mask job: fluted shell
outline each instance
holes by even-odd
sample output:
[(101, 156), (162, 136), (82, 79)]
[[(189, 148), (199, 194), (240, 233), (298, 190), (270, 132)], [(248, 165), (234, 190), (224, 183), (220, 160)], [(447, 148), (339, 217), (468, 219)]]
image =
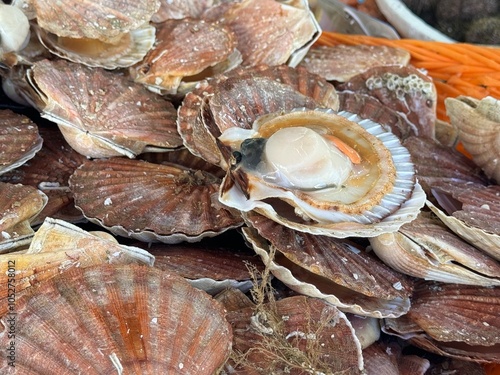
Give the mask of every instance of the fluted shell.
[(433, 194), (439, 204), (439, 207), (427, 201), (427, 206), (456, 234), (494, 258), (500, 261), (500, 206), (498, 198), (500, 194), (500, 186), (496, 185), (486, 186), (472, 183), (444, 182), (434, 186)]
[(207, 82), (201, 82), (197, 88), (186, 95), (178, 111), (178, 130), (183, 140), (184, 145), (194, 154), (213, 164), (221, 166), (225, 170), (228, 166), (226, 156), (221, 153), (216, 139), (225, 128), (232, 126), (251, 128), (254, 121), (260, 116), (273, 112), (288, 111), (297, 107), (305, 107), (309, 108), (322, 107), (338, 110), (338, 96), (333, 86), (320, 77), (310, 73), (303, 68), (294, 69), (287, 66), (281, 66), (271, 67), (262, 65), (257, 67), (244, 69), (238, 68)]
[[(16, 355), (15, 368), (9, 368), (6, 360), (2, 361), (1, 373), (30, 372), (104, 374), (109, 373), (136, 374), (213, 374), (221, 367), (230, 353), (232, 336), (231, 328), (225, 318), (225, 312), (219, 304), (203, 292), (191, 287), (182, 277), (145, 266), (117, 266), (105, 265), (84, 269), (73, 269), (50, 280), (33, 287), (29, 294), (16, 300)], [(5, 346), (9, 344), (8, 330), (4, 329), (0, 334), (0, 342)], [(3, 327), (8, 327), (7, 315), (2, 318)], [(43, 358), (38, 355), (42, 349), (44, 353)], [(0, 355), (5, 358), (7, 350)]]
[(152, 265), (154, 261), (154, 257), (146, 251), (136, 247), (121, 245), (115, 241), (92, 234), (64, 221), (47, 218), (36, 232), (27, 251), (23, 253), (18, 252), (0, 255), (0, 265), (2, 286), (0, 290), (0, 300), (2, 300), (0, 311), (0, 316), (3, 316), (7, 307), (3, 302), (8, 296), (8, 269), (11, 267), (15, 269), (15, 277), (16, 299), (32, 286), (74, 268), (84, 268), (105, 263), (112, 264), (119, 264), (140, 263)]
[[(359, 315), (379, 318), (400, 316), (408, 311), (410, 303), (409, 298), (412, 289), (410, 281), (404, 276), (383, 265), (380, 261), (368, 254), (354, 243), (323, 236), (297, 232), (282, 226), (260, 215), (248, 215), (247, 220), (256, 229), (243, 228), (243, 234), (266, 265), (270, 262), (270, 269), (273, 275), (294, 291), (309, 296), (323, 299), (344, 311)], [(277, 252), (273, 260), (269, 254), (272, 249)]]
[(373, 96), (384, 104), (395, 110), (405, 116), (413, 125), (413, 130), (419, 137), (434, 138), (435, 134), (436, 111), (437, 99), (437, 91), (432, 79), (421, 71), (411, 66), (402, 67), (390, 66), (383, 66), (371, 68), (364, 72), (355, 76), (346, 82), (337, 86), (338, 91), (352, 91)]
[(229, 128), (218, 138), (233, 154), (232, 165), (221, 187), (219, 199), (223, 204), (246, 212), (255, 210), (281, 224), (300, 231), (342, 238), (352, 236), (372, 237), (382, 233), (393, 232), (406, 222), (413, 220), (425, 202), (425, 195), (415, 178), (414, 168), (408, 152), (393, 134), (384, 130), (380, 125), (351, 113), (320, 109), (311, 111), (300, 109), (285, 114), (279, 113), (261, 117), (253, 123), (253, 129)]
[(81, 221), (83, 217), (80, 211), (74, 207), (74, 203), (73, 198), (69, 189), (68, 179), (75, 169), (85, 161), (85, 157), (73, 150), (64, 139), (60, 131), (56, 128), (48, 127), (40, 128), (40, 134), (43, 139), (43, 146), (36, 156), (23, 165), (0, 176), (0, 182), (19, 183), (35, 187), (42, 191), (48, 198), (48, 202), (40, 213), (32, 220), (33, 225), (40, 224), (48, 216), (73, 222)]
[(306, 0), (286, 2), (271, 0), (244, 0), (240, 2), (223, 3), (219, 6), (222, 10), (215, 7), (204, 13), (203, 18), (213, 21), (220, 21), (231, 28), (237, 36), (237, 49), (241, 52), (243, 59), (242, 64), (246, 66), (255, 66), (260, 64), (273, 65), (281, 65), (286, 63), (291, 66), (296, 66), (310, 47), (319, 36), (320, 28)]
[(472, 156), (475, 163), (482, 168), (486, 175), (500, 184), (500, 101), (490, 96), (480, 100), (470, 97), (460, 96), (456, 98), (447, 98), (445, 102), (447, 114), (450, 118), (451, 123), (455, 125), (459, 130), (458, 136), (464, 147)]
[(233, 32), (227, 27), (221, 24), (192, 19), (183, 19), (181, 20), (169, 20), (157, 25), (157, 35), (154, 49), (149, 52), (141, 62), (130, 69), (131, 75), (136, 82), (146, 85), (151, 91), (162, 94), (184, 94), (194, 88), (199, 81), (234, 68), (241, 62), (241, 55), (236, 49), (236, 40)]
[(75, 38), (87, 38), (105, 41), (111, 41), (122, 34), (138, 28), (149, 22), (152, 16), (159, 8), (160, 4), (159, 0), (147, 0), (139, 2), (128, 0), (102, 0), (89, 2), (75, 1), (55, 2), (48, 0), (32, 0), (38, 25), (49, 32), (62, 37)]
[(398, 232), (384, 234), (369, 239), (374, 252), (388, 266), (405, 274), (424, 279), (451, 283), (487, 286), (500, 285), (500, 266), (497, 261), (461, 239), (452, 232), (434, 216), (430, 216), (428, 212), (421, 212), (418, 218), (413, 221), (402, 226)]
[(37, 152), (41, 149), (43, 141), (39, 134), (37, 125), (31, 121), (28, 117), (8, 110), (0, 110), (0, 174), (7, 172), (20, 166), (30, 159), (34, 157)]
[(98, 40), (99, 39), (73, 38), (63, 37), (50, 33), (43, 29), (38, 27), (35, 30), (40, 41), (51, 53), (65, 59), (78, 63), (93, 67), (102, 67), (108, 69), (113, 69), (131, 66), (142, 60), (153, 46), (155, 42), (155, 27), (146, 24), (138, 28), (122, 34), (118, 37), (112, 43)]
[(309, 50), (300, 64), (313, 73), (320, 75), (329, 81), (345, 82), (356, 75), (362, 73), (370, 68), (378, 66), (405, 66), (409, 64), (411, 56), (409, 52), (400, 48), (385, 46), (359, 45), (338, 45), (334, 46), (317, 46), (310, 49)]
[(175, 272), (187, 279), (192, 286), (203, 290), (212, 295), (218, 293), (227, 288), (237, 288), (246, 293), (253, 285), (248, 267), (253, 267), (260, 272), (264, 269), (263, 265), (255, 255), (241, 251), (233, 246), (217, 246), (186, 244), (172, 245), (154, 244), (148, 247), (148, 251), (155, 257), (155, 267), (165, 271)]
[(195, 242), (204, 237), (217, 235), (231, 228), (241, 226), (242, 220), (237, 213), (233, 213), (221, 205), (216, 200), (220, 179), (206, 172), (190, 169), (174, 164), (158, 165), (139, 160), (131, 160), (123, 158), (112, 158), (107, 160), (101, 159), (86, 162), (76, 170), (70, 179), (70, 187), (73, 192), (76, 206), (81, 209), (85, 217), (119, 235), (135, 238), (147, 242), (156, 242), (177, 243), (182, 241)]
[(43, 60), (34, 64), (29, 75), (31, 84), (35, 87), (46, 105), (41, 109), (43, 117), (57, 123), (67, 142), (78, 152), (88, 157), (106, 157), (124, 155), (132, 158), (144, 151), (163, 151), (181, 146), (183, 142), (176, 130), (176, 112), (172, 104), (159, 96), (146, 90), (142, 85), (133, 83), (121, 73), (107, 71), (101, 68), (90, 68), (62, 60), (54, 61)]
[(318, 299), (301, 296), (296, 296), (283, 299), (257, 307), (253, 306), (230, 310), (226, 316), (232, 326), (234, 335), (233, 350), (246, 356), (242, 363), (236, 364), (230, 360), (226, 365), (226, 370), (234, 369), (238, 372), (254, 374), (285, 373), (337, 373), (360, 374), (363, 368), (363, 361), (360, 344), (354, 333), (354, 329), (345, 315), (332, 305)]
[(3, 197), (0, 201), (0, 253), (11, 251), (15, 248), (29, 244), (34, 233), (31, 227), (31, 222), (40, 212), (46, 204), (48, 199), (44, 193), (33, 187), (20, 184), (12, 184), (0, 182), (0, 197)]
[(160, 23), (170, 19), (196, 18), (200, 18), (205, 10), (213, 6), (214, 2), (213, 0), (160, 0), (160, 9), (152, 16), (151, 21), (156, 23)]

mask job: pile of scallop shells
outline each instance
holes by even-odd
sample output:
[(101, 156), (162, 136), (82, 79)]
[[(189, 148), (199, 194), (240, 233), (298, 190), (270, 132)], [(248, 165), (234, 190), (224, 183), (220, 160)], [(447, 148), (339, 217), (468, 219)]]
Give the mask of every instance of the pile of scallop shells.
[[(71, 1), (23, 0), (0, 6), (0, 71), (5, 102), (0, 111), (0, 359), (0, 373), (171, 374), (424, 374), (451, 373), (484, 374), (484, 364), (500, 362), (500, 122), (499, 98), (448, 98), (446, 103), (450, 124), (436, 120), (436, 90), (431, 77), (411, 66), (408, 52), (386, 47), (351, 46), (321, 47), (313, 46), (321, 31), (306, 0), (213, 0)], [(471, 155), (470, 159), (454, 149), (459, 141)]]

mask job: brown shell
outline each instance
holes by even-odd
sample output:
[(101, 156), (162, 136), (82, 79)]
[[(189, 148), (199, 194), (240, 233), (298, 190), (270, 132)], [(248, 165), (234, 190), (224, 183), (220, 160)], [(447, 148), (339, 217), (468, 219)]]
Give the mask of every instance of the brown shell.
[(176, 129), (176, 112), (172, 104), (159, 96), (146, 90), (143, 86), (132, 82), (121, 73), (107, 71), (101, 68), (90, 68), (62, 60), (54, 61), (43, 60), (34, 64), (31, 73), (31, 83), (35, 85), (39, 93), (45, 101), (42, 116), (57, 123), (70, 146), (87, 157), (106, 157), (118, 155), (134, 156), (149, 149), (164, 150), (179, 147), (183, 143)]
[[(288, 110), (301, 106), (310, 108), (323, 107), (338, 109), (338, 98), (334, 87), (319, 76), (310, 73), (303, 68), (294, 69), (287, 66), (270, 67), (262, 65), (257, 67), (246, 69), (238, 68), (207, 83), (201, 83), (199, 87), (192, 92), (187, 94), (178, 110), (178, 130), (182, 137), (185, 145), (191, 152), (212, 163), (226, 168), (227, 164), (220, 152), (215, 137), (220, 135), (220, 127), (211, 116), (223, 117), (220, 111), (225, 115), (224, 126), (231, 124), (242, 124), (237, 126), (250, 128), (254, 120), (261, 115)], [(206, 125), (210, 127), (210, 133), (207, 129)]]
[[(192, 287), (181, 277), (144, 266), (113, 266), (108, 265), (82, 269), (73, 269), (50, 280), (33, 287), (29, 294), (16, 300), (16, 353), (15, 370), (23, 372), (77, 373), (102, 374), (117, 372), (127, 374), (172, 374), (176, 373), (211, 374), (221, 367), (229, 355), (232, 337), (231, 328), (220, 305), (203, 292)], [(8, 336), (8, 314), (1, 319), (4, 329), (0, 334), (0, 341), (6, 348), (10, 340)], [(14, 373), (5, 359), (0, 371), (5, 374)], [(38, 355), (42, 349), (44, 354), (42, 358)], [(7, 350), (0, 355), (5, 358)]]
[(142, 83), (155, 92), (170, 94), (176, 94), (182, 82), (190, 82), (193, 87), (196, 82), (235, 67), (239, 63), (236, 56), (231, 56), (235, 50), (236, 42), (234, 35), (229, 28), (217, 23), (206, 22), (202, 20), (183, 19), (181, 20), (168, 20), (160, 24), (156, 25), (157, 31), (155, 46), (140, 63), (130, 69), (131, 74), (136, 82)]
[(196, 242), (203, 237), (216, 235), (228, 229), (240, 226), (243, 220), (226, 209), (215, 200), (220, 183), (220, 179), (206, 172), (185, 168), (177, 164), (159, 165), (143, 161), (120, 158), (86, 161), (70, 178), (70, 187), (74, 195), (76, 204), (83, 212), (86, 217), (120, 235), (128, 236), (149, 242), (156, 241), (175, 243), (182, 241)]
[(150, 21), (151, 17), (159, 8), (160, 4), (159, 0), (147, 0), (139, 2), (128, 0), (104, 0), (88, 2), (75, 1), (71, 2), (55, 2), (48, 0), (33, 0), (34, 7), (38, 25), (44, 29), (59, 36), (74, 38), (86, 38), (104, 40), (112, 40), (119, 35), (135, 29)]
[(36, 156), (20, 167), (12, 171), (6, 173), (0, 176), (0, 182), (21, 183), (25, 185), (29, 185), (37, 188), (46, 194), (48, 198), (47, 204), (42, 211), (33, 221), (34, 225), (40, 223), (48, 216), (73, 222), (79, 221), (83, 218), (81, 212), (75, 208), (68, 182), (69, 177), (79, 165), (80, 165), (87, 159), (75, 151), (69, 146), (60, 132), (57, 128), (40, 128), (40, 133), (43, 139), (43, 146)]
[(310, 49), (302, 61), (299, 65), (303, 66), (311, 72), (320, 75), (329, 81), (345, 82), (356, 75), (376, 66), (404, 66), (408, 65), (411, 56), (408, 51), (398, 48), (386, 46), (382, 46), (364, 45), (359, 45), (316, 46)]
[(15, 113), (10, 110), (0, 110), (0, 174), (16, 168), (35, 156), (42, 146), (42, 139), (39, 134), (37, 125), (31, 121), (28, 117)]
[(244, 362), (236, 366), (230, 360), (229, 365), (233, 365), (238, 372), (259, 374), (282, 373), (304, 374), (310, 371), (321, 373), (333, 373), (360, 374), (363, 366), (359, 343), (354, 334), (354, 330), (344, 314), (329, 304), (318, 299), (301, 296), (297, 296), (279, 300), (274, 303), (265, 304), (257, 309), (253, 306), (227, 312), (227, 318), (233, 328), (234, 335), (233, 350), (241, 353), (245, 356)]
[(437, 93), (432, 79), (417, 69), (411, 66), (401, 67), (390, 66), (388, 67), (375, 67), (355, 76), (348, 81), (337, 86), (338, 91), (352, 91), (373, 96), (386, 105), (400, 113), (404, 116), (413, 124), (415, 133), (421, 137), (434, 138), (435, 132)]
[(47, 196), (42, 192), (31, 186), (26, 186), (19, 184), (12, 184), (0, 182), (0, 197), (3, 197), (0, 201), (0, 253), (7, 252), (13, 248), (29, 244), (34, 233), (30, 225), (31, 221), (43, 208), (47, 202)]
[(198, 18), (200, 18), (204, 11), (212, 6), (213, 6), (214, 1), (212, 0), (160, 0), (160, 8), (151, 18), (152, 22), (159, 23), (163, 22), (169, 19)]

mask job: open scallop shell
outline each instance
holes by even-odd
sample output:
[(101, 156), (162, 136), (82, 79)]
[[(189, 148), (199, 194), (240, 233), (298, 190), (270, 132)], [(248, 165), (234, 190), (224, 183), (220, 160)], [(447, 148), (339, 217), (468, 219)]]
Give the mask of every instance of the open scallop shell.
[(0, 110), (0, 175), (18, 167), (23, 164), (28, 160), (34, 157), (37, 152), (41, 149), (43, 141), (39, 134), (37, 126), (26, 116), (15, 113), (10, 110)]
[(236, 41), (233, 32), (228, 28), (220, 24), (191, 19), (169, 20), (157, 25), (157, 34), (155, 46), (140, 63), (130, 69), (131, 74), (136, 82), (144, 84), (152, 91), (162, 94), (184, 94), (193, 89), (196, 85), (201, 80), (232, 69), (241, 63), (240, 53), (235, 49)]
[(220, 179), (206, 172), (186, 168), (176, 164), (160, 165), (138, 160), (131, 160), (123, 158), (113, 158), (106, 160), (102, 159), (85, 162), (70, 178), (70, 187), (74, 195), (76, 204), (88, 219), (111, 230), (115, 234), (134, 238), (148, 242), (156, 242), (177, 243), (183, 241), (193, 242), (207, 236), (214, 236), (227, 230), (241, 225), (242, 221), (239, 215), (231, 212), (217, 202), (217, 193), (220, 183)]
[(91, 68), (61, 60), (55, 61), (42, 60), (34, 64), (28, 76), (31, 83), (46, 105), (42, 109), (42, 116), (58, 124), (60, 129), (68, 143), (78, 152), (88, 157), (105, 157), (123, 155), (133, 158), (144, 151), (163, 151), (181, 146), (182, 141), (176, 129), (176, 112), (172, 104), (159, 96), (146, 90), (142, 85), (134, 83), (121, 73), (107, 71), (101, 68)]
[[(364, 171), (360, 174), (350, 171), (342, 183), (317, 187), (287, 186), (282, 182), (275, 182), (259, 172), (268, 155), (263, 153), (254, 156), (248, 151), (249, 157), (236, 158), (221, 187), (219, 198), (223, 204), (246, 212), (255, 210), (281, 224), (300, 231), (342, 238), (352, 236), (372, 237), (382, 233), (393, 232), (406, 222), (413, 220), (425, 202), (425, 194), (416, 180), (409, 153), (392, 133), (385, 131), (380, 125), (369, 120), (363, 120), (354, 114), (320, 109), (312, 111), (300, 109), (286, 114), (279, 113), (261, 117), (253, 124), (253, 129), (230, 128), (219, 137), (220, 142), (234, 153), (243, 154), (242, 142), (270, 138), (283, 129), (308, 129), (318, 134), (337, 137), (358, 154), (360, 159), (358, 165)], [(304, 160), (304, 167), (315, 179), (324, 180), (323, 174), (317, 173)], [(246, 166), (255, 159), (259, 162), (256, 167)], [(297, 180), (301, 179), (301, 175), (296, 175)], [(307, 155), (314, 150), (306, 150)], [(280, 170), (273, 175), (284, 172)]]
[(450, 118), (451, 123), (456, 126), (459, 130), (458, 136), (464, 147), (472, 156), (475, 163), (483, 169), (487, 176), (495, 180), (500, 184), (500, 100), (490, 97), (486, 97), (480, 100), (470, 97), (460, 96), (456, 98), (447, 98), (445, 102), (447, 113)]
[[(73, 269), (50, 280), (34, 286), (29, 294), (16, 300), (16, 368), (8, 366), (7, 351), (2, 351), (3, 358), (1, 372), (7, 374), (18, 372), (34, 372), (102, 374), (110, 373), (133, 374), (171, 374), (178, 373), (201, 374), (213, 374), (222, 366), (230, 353), (232, 337), (231, 327), (225, 318), (225, 313), (221, 306), (205, 293), (192, 287), (182, 277), (145, 266), (116, 266), (107, 265), (83, 269)], [(0, 335), (0, 342), (7, 348), (10, 340), (8, 336), (8, 314), (2, 318), (3, 329)], [(42, 358), (38, 355), (42, 349), (44, 354)]]
[[(404, 276), (383, 265), (379, 260), (367, 254), (354, 243), (323, 236), (300, 233), (282, 226), (260, 215), (249, 214), (246, 219), (258, 232), (245, 228), (243, 230), (244, 235), (265, 263), (271, 262), (271, 271), (275, 276), (289, 287), (299, 293), (326, 300), (343, 311), (365, 316), (380, 318), (388, 316), (399, 316), (407, 312), (409, 305), (409, 296), (411, 292), (411, 282)], [(271, 247), (276, 251), (275, 259), (270, 259)]]
[(12, 184), (0, 182), (0, 195), (2, 198), (0, 201), (0, 253), (11, 251), (15, 248), (29, 244), (34, 234), (31, 224), (32, 219), (37, 216), (46, 204), (48, 199), (44, 193), (31, 186), (27, 186), (19, 184)]
[(41, 43), (52, 53), (62, 58), (78, 63), (93, 67), (102, 67), (108, 69), (114, 69), (124, 67), (128, 67), (142, 60), (155, 43), (155, 28), (147, 24), (122, 35), (111, 43), (95, 39), (75, 38), (62, 37), (48, 32), (38, 27), (35, 29)]

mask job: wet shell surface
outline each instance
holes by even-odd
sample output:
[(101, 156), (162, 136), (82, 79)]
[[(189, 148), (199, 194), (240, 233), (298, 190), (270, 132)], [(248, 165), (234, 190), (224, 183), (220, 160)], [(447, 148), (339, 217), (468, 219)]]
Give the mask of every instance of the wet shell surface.
[(0, 174), (16, 168), (35, 156), (42, 146), (42, 138), (40, 137), (37, 125), (31, 121), (28, 117), (15, 113), (10, 110), (0, 110)]
[(55, 3), (49, 0), (32, 0), (38, 25), (47, 31), (62, 37), (77, 38), (86, 38), (110, 41), (122, 34), (138, 28), (149, 22), (152, 16), (159, 8), (160, 4), (159, 0), (147, 0), (139, 2), (127, 0), (104, 0), (88, 2), (82, 2), (76, 1)]
[(146, 90), (142, 85), (131, 82), (126, 76), (99, 68), (92, 69), (79, 64), (70, 63), (63, 60), (55, 61), (44, 60), (33, 64), (30, 81), (46, 104), (42, 109), (42, 116), (58, 124), (60, 129), (70, 146), (78, 152), (88, 157), (106, 157), (124, 155), (131, 158), (145, 151), (163, 151), (181, 146), (182, 141), (176, 129), (176, 112), (172, 104), (159, 96)]
[(486, 175), (500, 184), (500, 101), (492, 97), (486, 97), (480, 100), (464, 96), (460, 96), (456, 98), (447, 98), (445, 102), (447, 113), (450, 118), (451, 123), (456, 126), (459, 130), (458, 136), (464, 147), (472, 156), (475, 163), (482, 168)]
[(207, 236), (212, 236), (241, 225), (242, 221), (238, 214), (233, 214), (217, 202), (217, 193), (220, 183), (220, 179), (206, 172), (186, 168), (176, 164), (160, 165), (138, 160), (131, 160), (123, 158), (112, 158), (107, 160), (102, 159), (85, 162), (70, 178), (70, 188), (74, 195), (76, 206), (81, 209), (87, 218), (119, 235), (135, 238), (147, 242), (156, 242), (177, 243), (183, 241), (193, 242)]
[(156, 13), (152, 16), (151, 21), (156, 23), (160, 23), (170, 19), (196, 18), (200, 18), (205, 10), (213, 6), (214, 2), (213, 0), (160, 0), (160, 7)]
[(274, 114), (260, 117), (253, 125), (253, 129), (229, 128), (218, 139), (233, 152), (233, 165), (222, 185), (219, 198), (223, 204), (246, 212), (255, 210), (281, 224), (300, 231), (342, 238), (352, 236), (372, 237), (382, 233), (395, 231), (403, 224), (414, 219), (425, 202), (425, 195), (415, 178), (414, 169), (408, 152), (393, 134), (384, 130), (381, 125), (346, 112), (319, 110), (296, 110), (286, 114)]
[(409, 52), (403, 49), (385, 46), (355, 45), (338, 45), (333, 47), (325, 46), (320, 46), (311, 48), (306, 55), (300, 64), (313, 73), (320, 75), (329, 81), (345, 82), (356, 75), (362, 73), (370, 68), (377, 66), (388, 66), (392, 65), (401, 66), (407, 66), (411, 57)]
[[(191, 287), (182, 277), (145, 266), (113, 266), (108, 265), (82, 269), (74, 269), (31, 288), (30, 293), (16, 301), (16, 320), (24, 323), (16, 325), (16, 353), (23, 353), (16, 357), (16, 368), (8, 366), (7, 360), (2, 361), (2, 374), (37, 372), (44, 370), (54, 373), (67, 373), (104, 374), (109, 373), (138, 374), (212, 374), (223, 365), (230, 353), (232, 337), (231, 327), (225, 319), (225, 312), (219, 304), (203, 292)], [(0, 343), (8, 347), (8, 314), (2, 318), (3, 330), (0, 334)], [(42, 358), (38, 355), (42, 349), (44, 354)], [(0, 355), (5, 358), (7, 350)]]
[(40, 41), (51, 53), (65, 59), (78, 63), (93, 67), (102, 67), (108, 69), (113, 69), (132, 66), (134, 64), (142, 60), (155, 43), (155, 28), (147, 24), (122, 35), (115, 41), (109, 43), (95, 39), (75, 38), (63, 37), (52, 34), (40, 28), (36, 29), (37, 35)]
[(169, 20), (157, 25), (157, 34), (155, 46), (140, 63), (130, 69), (131, 74), (136, 82), (144, 84), (152, 91), (163, 94), (174, 94), (191, 91), (198, 81), (236, 67), (241, 61), (240, 53), (235, 50), (236, 44), (235, 36), (229, 28), (217, 23), (206, 22), (202, 20), (184, 19), (182, 20)]

